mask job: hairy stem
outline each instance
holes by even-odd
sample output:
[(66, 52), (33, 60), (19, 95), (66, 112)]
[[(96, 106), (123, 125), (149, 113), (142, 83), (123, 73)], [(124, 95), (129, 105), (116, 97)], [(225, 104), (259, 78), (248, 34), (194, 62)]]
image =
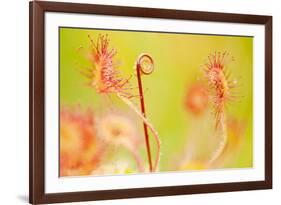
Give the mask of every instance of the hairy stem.
[(228, 140), (227, 137), (227, 132), (226, 117), (224, 113), (225, 112), (222, 112), (220, 118), (220, 125), (222, 134), (221, 135), (221, 139), (217, 148), (213, 154), (212, 154), (211, 158), (208, 163), (209, 164), (213, 164), (222, 154), (223, 153), (226, 146)]
[(122, 96), (121, 94), (117, 93), (117, 96), (127, 105), (141, 118), (146, 125), (151, 131), (154, 137), (157, 144), (156, 159), (154, 165), (152, 165), (152, 167), (151, 171), (155, 172), (157, 169), (159, 163), (160, 157), (160, 140), (157, 132), (152, 125), (148, 120), (136, 107), (128, 98)]
[(136, 147), (131, 146), (127, 145), (129, 146), (126, 146), (127, 150), (131, 153), (135, 161), (139, 171), (142, 172), (146, 171), (145, 170), (144, 165), (143, 167), (143, 162), (141, 158), (139, 153), (135, 150), (138, 150), (134, 148)]

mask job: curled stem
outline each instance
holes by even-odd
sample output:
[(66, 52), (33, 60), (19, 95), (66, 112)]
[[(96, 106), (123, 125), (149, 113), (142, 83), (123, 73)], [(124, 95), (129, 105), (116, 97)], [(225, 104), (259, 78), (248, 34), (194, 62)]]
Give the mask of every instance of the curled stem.
[[(141, 54), (138, 58), (136, 66), (137, 77), (138, 83), (139, 92), (140, 98), (140, 102), (142, 115), (146, 118), (145, 109), (144, 98), (143, 91), (142, 87), (141, 74), (148, 74), (152, 73), (154, 67), (152, 58), (149, 55), (145, 54)], [(146, 123), (143, 123), (145, 139), (146, 145), (147, 153), (149, 164), (149, 169), (151, 173), (153, 170), (152, 160), (150, 147), (149, 136), (147, 127)]]
[(141, 118), (146, 125), (151, 131), (152, 132), (157, 144), (156, 160), (155, 161), (154, 165), (152, 165), (152, 167), (151, 171), (156, 171), (159, 163), (160, 157), (160, 140), (157, 132), (152, 125), (148, 120), (136, 107), (129, 99), (125, 97), (118, 93), (117, 92), (117, 96), (127, 105)]

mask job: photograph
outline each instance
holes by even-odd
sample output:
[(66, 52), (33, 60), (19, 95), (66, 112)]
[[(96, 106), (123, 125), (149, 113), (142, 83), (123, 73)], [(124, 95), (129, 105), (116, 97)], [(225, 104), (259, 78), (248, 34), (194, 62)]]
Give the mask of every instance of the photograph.
[(171, 7), (158, 8), (61, 2), (32, 1), (29, 5), (29, 91), (30, 95), (29, 130), (29, 202), (35, 204), (88, 201), (210, 193), (268, 189), (272, 188), (272, 20), (272, 15), (255, 15), (251, 13), (223, 13), (210, 11), (176, 10)]
[(214, 170), (241, 169), (253, 168), (253, 40), (253, 36), (226, 35), (209, 34), (127, 30), (75, 27), (63, 27), (58, 28), (59, 42), (59, 93), (59, 153), (58, 160), (60, 177), (145, 174), (171, 172), (198, 172)]

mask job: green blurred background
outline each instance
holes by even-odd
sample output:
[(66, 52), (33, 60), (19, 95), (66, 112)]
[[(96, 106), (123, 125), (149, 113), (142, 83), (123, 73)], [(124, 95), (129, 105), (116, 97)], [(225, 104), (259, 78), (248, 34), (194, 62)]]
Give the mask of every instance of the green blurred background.
[[(86, 57), (83, 50), (87, 50), (90, 45), (88, 34), (96, 41), (98, 34), (108, 34), (110, 41), (110, 47), (117, 49), (117, 55), (115, 59), (120, 61), (121, 65), (119, 67), (124, 77), (134, 74), (134, 65), (137, 58), (141, 53), (148, 53), (153, 57), (155, 65), (155, 71), (150, 75), (142, 77), (145, 94), (145, 100), (147, 116), (159, 133), (162, 143), (161, 150), (160, 171), (172, 171), (171, 166), (183, 153), (191, 127), (190, 125), (193, 120), (193, 116), (184, 109), (184, 101), (188, 87), (198, 79), (203, 77), (200, 67), (204, 62), (209, 54), (215, 51), (225, 51), (229, 52), (231, 56), (235, 57), (235, 61), (228, 66), (233, 76), (236, 77), (241, 85), (239, 91), (240, 100), (229, 105), (226, 114), (245, 121), (246, 128), (241, 149), (224, 167), (231, 167), (235, 168), (252, 166), (252, 98), (252, 94), (253, 41), (253, 37), (223, 36), (207, 35), (179, 34), (148, 32), (124, 31), (103, 30), (72, 28), (60, 28), (60, 104), (69, 106), (79, 104), (84, 108), (91, 107), (95, 110), (102, 110), (111, 103), (105, 103), (94, 89), (86, 86), (87, 79), (82, 76), (79, 71), (79, 67), (89, 67), (90, 63)], [(117, 99), (112, 96), (112, 103), (119, 108), (130, 110)], [(147, 159), (144, 147), (141, 152), (144, 159)], [(121, 151), (118, 157), (126, 157), (126, 153)], [(132, 77), (132, 84), (137, 85), (136, 78)], [(200, 130), (200, 123), (197, 125)], [(210, 117), (210, 121), (215, 120)]]

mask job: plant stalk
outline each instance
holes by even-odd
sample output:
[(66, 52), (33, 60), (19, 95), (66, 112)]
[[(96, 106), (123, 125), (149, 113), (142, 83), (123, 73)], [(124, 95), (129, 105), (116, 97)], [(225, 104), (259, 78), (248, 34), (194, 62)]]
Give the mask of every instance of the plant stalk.
[(220, 124), (222, 133), (221, 135), (221, 139), (219, 143), (219, 145), (215, 151), (212, 155), (210, 160), (209, 160), (208, 164), (213, 164), (223, 153), (226, 146), (228, 140), (227, 137), (227, 132), (226, 117), (224, 112), (222, 112), (220, 119)]
[(153, 165), (150, 166), (152, 167), (151, 172), (156, 171), (157, 169), (160, 158), (160, 140), (157, 132), (152, 125), (142, 113), (136, 107), (129, 99), (125, 97), (118, 93), (117, 92), (117, 96), (126, 104), (141, 118), (146, 125), (151, 131), (152, 132), (157, 144), (157, 145), (156, 159), (153, 167)]
[[(137, 72), (137, 76), (138, 84), (140, 99), (141, 110), (143, 117), (147, 118), (146, 117), (145, 110), (144, 98), (142, 86), (140, 65), (141, 64), (137, 63), (137, 69), (136, 67)], [(148, 132), (147, 125), (144, 121), (143, 123), (144, 131), (146, 145), (147, 155), (149, 163), (149, 169), (151, 173), (153, 169), (152, 162), (151, 154), (150, 145)]]

